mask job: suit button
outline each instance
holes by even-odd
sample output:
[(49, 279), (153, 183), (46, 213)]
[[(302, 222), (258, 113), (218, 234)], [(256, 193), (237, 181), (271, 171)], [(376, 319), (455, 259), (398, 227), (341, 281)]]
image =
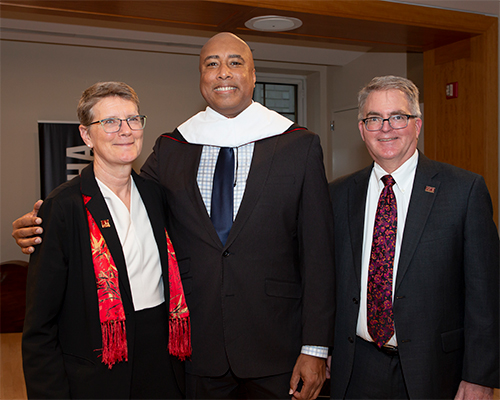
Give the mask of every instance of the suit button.
[(354, 343), (354, 339), (352, 337), (348, 337), (348, 341), (351, 343)]
[(226, 250), (225, 252), (224, 250), (223, 257), (228, 257), (230, 254), (230, 252)]
[(352, 299), (353, 303), (357, 305), (358, 303), (358, 299), (354, 298)]

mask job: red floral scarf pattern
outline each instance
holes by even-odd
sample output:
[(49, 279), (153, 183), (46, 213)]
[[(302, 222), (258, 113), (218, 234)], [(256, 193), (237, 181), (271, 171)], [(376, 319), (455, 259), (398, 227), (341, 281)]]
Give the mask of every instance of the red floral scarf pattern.
[(168, 254), (169, 276), (170, 295), (169, 316), (169, 353), (177, 357), (182, 361), (191, 356), (190, 323), (189, 311), (186, 302), (175, 253), (172, 243), (166, 230), (165, 230)]
[[(102, 362), (106, 364), (110, 370), (114, 364), (121, 361), (128, 361), (128, 352), (126, 334), (125, 315), (118, 283), (118, 272), (116, 266), (103, 236), (88, 209), (86, 209), (90, 234), (90, 240), (97, 290), (102, 336)], [(85, 206), (92, 197), (83, 195)]]

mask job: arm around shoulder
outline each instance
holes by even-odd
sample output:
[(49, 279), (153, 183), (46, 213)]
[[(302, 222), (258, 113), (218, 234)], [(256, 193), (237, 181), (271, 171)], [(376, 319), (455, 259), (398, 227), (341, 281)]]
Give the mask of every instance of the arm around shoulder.
[(38, 200), (34, 205), (34, 207), (32, 211), (15, 220), (12, 224), (13, 230), (12, 235), (16, 242), (21, 248), (22, 252), (26, 254), (30, 254), (34, 252), (35, 246), (41, 243), (41, 238), (39, 235), (44, 231), (40, 226), (43, 220), (38, 216), (38, 212), (43, 202), (42, 200)]

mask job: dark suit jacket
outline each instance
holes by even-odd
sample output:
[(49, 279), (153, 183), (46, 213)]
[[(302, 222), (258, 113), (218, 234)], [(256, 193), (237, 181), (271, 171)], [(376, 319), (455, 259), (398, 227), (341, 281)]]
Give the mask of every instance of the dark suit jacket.
[[(88, 165), (80, 176), (56, 188), (44, 202), (39, 214), (43, 220), (43, 243), (37, 247), (30, 260), (27, 287), (27, 306), (22, 345), (24, 370), (28, 396), (32, 398), (129, 398), (132, 367), (134, 358), (134, 312), (129, 281), (121, 245), (111, 216), (93, 175), (93, 165)], [(129, 361), (115, 364), (111, 370), (101, 361), (102, 342), (96, 287), (86, 211), (82, 197), (82, 193), (92, 197), (87, 206), (103, 235), (119, 272), (119, 286), (125, 313)], [(149, 216), (158, 246), (165, 283), (165, 298), (169, 296), (167, 248), (165, 238), (164, 195), (161, 187), (133, 173), (133, 177)], [(101, 228), (100, 220), (109, 220), (112, 227), (105, 229)], [(182, 376), (182, 366), (173, 358), (174, 367)], [(174, 376), (164, 376), (175, 384)]]
[(283, 134), (256, 142), (245, 193), (225, 246), (221, 242), (211, 222), (197, 185), (197, 173), (202, 149), (201, 145), (188, 144), (178, 131), (161, 136), (157, 141), (152, 154), (143, 167), (142, 173), (160, 182), (167, 190), (169, 218), (168, 222), (192, 319), (192, 361), (185, 366), (190, 373), (205, 376), (222, 376), (230, 366), (237, 377), (246, 378), (267, 376), (291, 371), (303, 344), (328, 346), (332, 345), (334, 302), (332, 235), (332, 216), (319, 139), (316, 135), (301, 128), (294, 127)]
[[(433, 161), (420, 154), (407, 216), (396, 280), (394, 307), (394, 320), (403, 372), (410, 399), (453, 398), (462, 379), (470, 382), (498, 388), (499, 378), (499, 238), (492, 216), (492, 203), (483, 178), (477, 174), (446, 164)], [(333, 204), (335, 231), (335, 257), (337, 278), (340, 283), (337, 292), (337, 312), (332, 363), (332, 398), (343, 398), (353, 368), (356, 328), (359, 306), (362, 244), (366, 195), (372, 166), (329, 184)]]

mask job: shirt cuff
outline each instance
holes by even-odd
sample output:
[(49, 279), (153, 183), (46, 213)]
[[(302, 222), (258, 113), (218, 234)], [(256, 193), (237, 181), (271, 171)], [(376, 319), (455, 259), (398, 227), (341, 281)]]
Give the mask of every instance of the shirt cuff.
[(328, 356), (328, 347), (318, 346), (308, 345), (304, 345), (303, 347), (302, 345), (301, 353), (304, 354), (321, 358), (326, 359)]

